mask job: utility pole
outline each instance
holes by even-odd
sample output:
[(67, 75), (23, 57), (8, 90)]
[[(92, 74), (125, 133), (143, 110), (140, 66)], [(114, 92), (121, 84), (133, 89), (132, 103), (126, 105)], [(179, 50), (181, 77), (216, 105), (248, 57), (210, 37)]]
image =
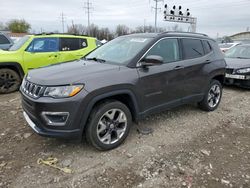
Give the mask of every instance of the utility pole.
[(61, 15), (62, 29), (62, 33), (64, 33), (64, 29), (65, 17), (64, 13), (62, 11)]
[(91, 9), (93, 9), (92, 5), (93, 4), (89, 2), (89, 0), (87, 0), (87, 2), (84, 3), (84, 9), (86, 9), (86, 12), (88, 16), (88, 33), (90, 36), (90, 17)]
[(162, 9), (160, 8), (158, 8), (158, 3), (160, 2), (164, 2), (164, 0), (154, 0), (155, 2), (155, 7), (153, 7), (151, 8), (155, 10), (155, 32), (157, 32), (157, 22), (158, 10)]

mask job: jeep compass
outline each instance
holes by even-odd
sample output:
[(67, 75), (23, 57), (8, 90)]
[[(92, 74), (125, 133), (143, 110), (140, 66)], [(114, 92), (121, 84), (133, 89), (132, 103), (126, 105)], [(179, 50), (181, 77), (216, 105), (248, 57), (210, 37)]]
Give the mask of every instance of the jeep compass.
[(82, 59), (74, 62), (55, 65), (30, 71), (24, 79), (21, 86), (23, 114), (30, 127), (37, 133), (43, 136), (76, 139), (80, 139), (85, 135), (88, 142), (96, 148), (102, 150), (112, 149), (122, 144), (128, 134), (133, 121), (136, 122), (148, 115), (189, 103), (197, 103), (200, 108), (206, 111), (214, 111), (220, 103), (222, 95), (222, 85), (225, 73), (225, 60), (216, 42), (203, 34), (192, 33), (167, 32), (159, 34), (135, 34), (119, 37), (103, 45), (87, 55)]

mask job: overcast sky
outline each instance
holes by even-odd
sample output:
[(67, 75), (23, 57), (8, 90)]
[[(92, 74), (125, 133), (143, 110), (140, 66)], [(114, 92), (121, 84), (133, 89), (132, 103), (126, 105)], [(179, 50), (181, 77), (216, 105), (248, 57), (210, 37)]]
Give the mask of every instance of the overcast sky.
[[(75, 24), (82, 24), (87, 25), (87, 15), (83, 9), (85, 0), (5, 0), (0, 0), (0, 22), (7, 22), (12, 19), (25, 19), (32, 25), (32, 31), (39, 32), (42, 28), (45, 32), (59, 30), (57, 31), (62, 31), (62, 26), (60, 16), (61, 12), (65, 13), (66, 21), (66, 25), (70, 25), (73, 19)], [(197, 32), (202, 32), (214, 37), (219, 33), (219, 36), (230, 35), (239, 32), (246, 31), (248, 26), (250, 28), (250, 0), (177, 0), (165, 0), (165, 3), (171, 6), (176, 5), (182, 5), (183, 8), (189, 8), (192, 15), (198, 18)], [(151, 7), (155, 5), (154, 0), (89, 0), (92, 4), (93, 8), (91, 15), (91, 22), (101, 27), (108, 27), (113, 30), (117, 24), (125, 24), (132, 28), (144, 24), (144, 20), (146, 20), (146, 25), (154, 25), (154, 13)], [(158, 21), (158, 25), (162, 27), (167, 27), (172, 25), (171, 23), (163, 21), (163, 11), (164, 3), (159, 3), (159, 6), (163, 9), (159, 12)], [(179, 24), (186, 31), (189, 24)]]

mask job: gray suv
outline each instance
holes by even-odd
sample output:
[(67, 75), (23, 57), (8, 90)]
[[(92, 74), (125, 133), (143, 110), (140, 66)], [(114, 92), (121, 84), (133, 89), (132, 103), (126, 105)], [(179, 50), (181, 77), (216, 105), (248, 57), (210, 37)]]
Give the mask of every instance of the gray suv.
[(136, 34), (119, 37), (98, 48), (80, 60), (51, 66), (30, 71), (24, 79), (20, 89), (22, 96), (22, 104), (26, 121), (35, 132), (43, 136), (76, 139), (80, 139), (85, 135), (88, 142), (98, 149), (103, 150), (113, 149), (121, 144), (127, 136), (133, 121), (136, 122), (148, 115), (172, 108), (181, 105), (191, 103), (197, 103), (202, 110), (213, 111), (218, 107), (222, 94), (222, 85), (224, 78), (226, 65), (222, 54), (215, 41), (203, 34), (166, 32), (159, 34)]
[(9, 38), (11, 37), (9, 37), (3, 33), (0, 32), (0, 49), (5, 50), (7, 50), (13, 45), (13, 41)]

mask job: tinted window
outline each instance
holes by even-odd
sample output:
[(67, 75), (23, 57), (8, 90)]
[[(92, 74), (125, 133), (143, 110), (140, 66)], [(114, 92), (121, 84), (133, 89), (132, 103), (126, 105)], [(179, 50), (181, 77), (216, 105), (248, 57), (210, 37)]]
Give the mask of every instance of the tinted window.
[(8, 39), (3, 35), (0, 35), (0, 44), (9, 44), (10, 43)]
[(207, 54), (211, 52), (212, 50), (212, 48), (209, 42), (207, 41), (203, 41), (203, 43), (205, 54)]
[(60, 51), (71, 51), (78, 50), (84, 48), (88, 47), (87, 46), (87, 40), (82, 38), (62, 38), (60, 39), (61, 43)]
[(182, 39), (183, 48), (184, 52), (185, 59), (197, 58), (203, 56), (204, 54), (203, 46), (202, 45), (201, 40), (195, 39)]
[(53, 52), (58, 51), (58, 38), (38, 38), (34, 39), (28, 48), (27, 51), (32, 52)]
[(176, 39), (166, 39), (159, 41), (147, 54), (146, 56), (152, 55), (156, 55), (160, 56), (164, 59), (164, 63), (167, 63), (176, 61), (180, 60), (179, 48), (178, 44), (178, 40)]

